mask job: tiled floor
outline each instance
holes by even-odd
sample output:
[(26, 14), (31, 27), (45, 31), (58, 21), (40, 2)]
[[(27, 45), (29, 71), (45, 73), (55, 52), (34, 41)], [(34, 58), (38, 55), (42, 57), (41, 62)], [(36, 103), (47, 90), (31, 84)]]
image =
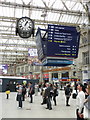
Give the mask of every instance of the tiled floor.
[[(16, 103), (19, 103), (15, 100), (16, 98), (16, 93), (11, 93), (10, 95), (10, 99), (7, 100), (6, 97), (5, 93), (0, 93), (0, 106), (2, 105), (2, 107), (1, 106), (0, 109), (0, 117), (2, 113), (2, 118), (74, 118), (76, 117), (75, 113), (76, 105), (76, 100), (71, 98), (70, 101), (70, 105), (71, 105), (70, 107), (66, 107), (65, 104), (65, 98), (64, 91), (60, 91), (59, 96), (57, 98), (57, 106), (54, 106), (54, 104), (52, 101), (52, 108), (54, 109), (50, 110), (44, 108), (46, 108), (46, 105), (41, 105), (42, 99), (42, 97), (40, 95), (36, 96), (34, 96), (34, 103), (29, 103), (29, 98), (25, 99), (27, 100), (23, 102), (23, 108), (21, 109), (17, 108), (18, 104)], [(2, 108), (2, 112), (1, 109), (1, 107)]]

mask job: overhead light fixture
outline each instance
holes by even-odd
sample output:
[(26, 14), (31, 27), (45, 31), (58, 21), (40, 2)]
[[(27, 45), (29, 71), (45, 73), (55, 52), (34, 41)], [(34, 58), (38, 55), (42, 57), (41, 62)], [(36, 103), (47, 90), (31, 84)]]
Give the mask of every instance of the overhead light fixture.
[(47, 15), (48, 14), (45, 13), (41, 14), (41, 17), (46, 17)]
[(45, 11), (42, 11), (41, 17), (46, 17), (47, 15), (47, 10), (43, 10)]

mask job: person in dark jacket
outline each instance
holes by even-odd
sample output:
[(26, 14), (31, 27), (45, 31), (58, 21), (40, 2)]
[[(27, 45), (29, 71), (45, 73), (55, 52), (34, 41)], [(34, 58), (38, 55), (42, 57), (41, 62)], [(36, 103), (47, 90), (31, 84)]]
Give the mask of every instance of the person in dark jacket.
[(30, 99), (30, 103), (33, 103), (33, 95), (35, 91), (34, 92), (34, 87), (31, 81), (29, 84), (29, 91)]
[(66, 102), (66, 106), (71, 106), (67, 103), (69, 103), (69, 100), (71, 95), (70, 84), (68, 84), (65, 89)]
[[(7, 84), (6, 91), (10, 91), (9, 84)], [(7, 97), (5, 98), (8, 99), (9, 99), (9, 93), (6, 92)]]
[(47, 103), (46, 98), (44, 95), (45, 93), (46, 85), (44, 83), (41, 90), (41, 95), (43, 99), (42, 103), (40, 104), (42, 105)]
[(26, 89), (25, 85), (22, 86), (22, 91), (23, 101), (25, 101)]
[(53, 88), (53, 99), (55, 106), (57, 105), (56, 102), (56, 96), (58, 96), (57, 86), (54, 85)]
[(46, 109), (52, 110), (51, 99), (51, 93), (50, 95), (51, 88), (49, 84), (50, 83), (46, 83), (46, 87), (44, 97), (46, 97), (47, 104), (47, 108)]

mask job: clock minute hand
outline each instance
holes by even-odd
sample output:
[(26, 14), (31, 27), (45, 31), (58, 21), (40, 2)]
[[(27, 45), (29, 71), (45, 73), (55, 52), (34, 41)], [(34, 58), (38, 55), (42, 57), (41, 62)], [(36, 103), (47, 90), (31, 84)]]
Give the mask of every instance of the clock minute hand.
[(26, 25), (28, 22), (27, 20), (24, 26), (26, 26)]

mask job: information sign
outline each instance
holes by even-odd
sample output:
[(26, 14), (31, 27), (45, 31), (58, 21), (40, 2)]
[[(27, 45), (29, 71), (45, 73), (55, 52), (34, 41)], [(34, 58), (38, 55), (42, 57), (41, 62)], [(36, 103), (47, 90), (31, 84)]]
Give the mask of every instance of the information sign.
[(77, 32), (76, 27), (68, 26), (52, 25), (49, 24), (48, 27), (48, 31), (47, 46), (47, 56), (58, 57), (70, 57), (77, 58), (78, 56), (79, 43), (80, 37), (80, 32)]

